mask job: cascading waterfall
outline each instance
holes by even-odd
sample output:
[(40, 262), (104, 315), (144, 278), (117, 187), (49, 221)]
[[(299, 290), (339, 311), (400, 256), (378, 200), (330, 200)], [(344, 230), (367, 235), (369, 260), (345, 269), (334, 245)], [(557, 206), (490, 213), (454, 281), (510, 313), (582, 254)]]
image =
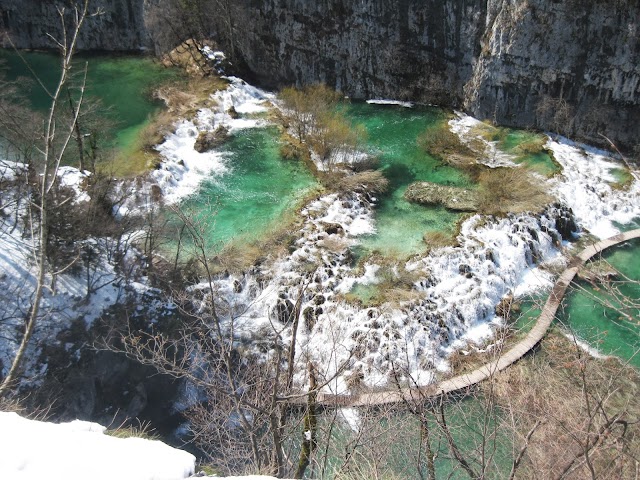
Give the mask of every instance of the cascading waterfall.
[[(546, 148), (554, 152), (566, 175), (551, 180), (550, 184), (563, 202), (552, 205), (540, 214), (521, 214), (498, 218), (475, 215), (463, 222), (457, 240), (458, 246), (432, 250), (427, 256), (391, 268), (398, 278), (405, 274), (415, 277), (408, 299), (365, 308), (348, 302), (343, 297), (355, 284), (377, 283), (380, 267), (372, 261), (356, 269), (350, 247), (358, 244), (360, 236), (375, 233), (375, 198), (364, 191), (325, 195), (308, 204), (301, 212), (304, 221), (297, 240), (291, 245), (289, 255), (257, 265), (240, 275), (226, 275), (215, 280), (215, 295), (227, 322), (233, 322), (235, 332), (256, 348), (269, 348), (275, 324), (283, 341), (291, 340), (293, 317), (300, 314), (296, 351), (301, 373), (310, 357), (322, 376), (333, 379), (327, 388), (335, 393), (346, 393), (361, 384), (371, 387), (388, 385), (392, 378), (419, 384), (432, 382), (437, 371), (448, 370), (447, 356), (467, 344), (478, 344), (492, 337), (496, 328), (505, 322), (496, 313), (497, 304), (507, 295), (519, 296), (552, 285), (552, 276), (538, 265), (565, 261), (560, 250), (581, 226), (605, 225), (615, 230), (612, 221), (623, 221), (640, 214), (636, 194), (637, 182), (628, 190), (603, 189), (599, 184), (611, 180), (606, 174), (613, 164), (602, 158), (597, 171), (584, 175), (584, 163), (593, 160), (575, 146), (550, 141)], [(220, 98), (218, 110), (199, 112), (197, 123), (199, 129), (211, 129), (220, 124), (238, 123), (238, 128), (256, 126), (255, 120), (233, 119), (227, 115), (230, 110), (253, 112), (265, 108), (260, 104), (268, 96), (235, 79), (231, 89)], [(580, 195), (569, 193), (573, 187), (596, 194), (589, 196), (589, 214), (579, 203)], [(514, 165), (496, 153), (499, 165)], [(468, 136), (471, 128), (458, 128), (460, 136)], [(473, 126), (468, 119), (457, 126)], [(304, 373), (299, 374), (298, 383), (304, 384)], [(487, 149), (493, 151), (497, 145), (489, 143)], [(205, 289), (206, 285), (198, 285), (193, 291)], [(576, 219), (572, 207), (579, 213)]]
[[(542, 215), (518, 215), (499, 220), (474, 216), (463, 224), (459, 240), (461, 246), (439, 249), (422, 259), (407, 263), (405, 268), (420, 278), (414, 285), (416, 300), (367, 308), (363, 308), (344, 302), (338, 293), (343, 285), (361, 279), (352, 267), (349, 246), (355, 244), (358, 235), (370, 232), (373, 227), (373, 200), (361, 193), (346, 195), (331, 194), (312, 202), (302, 213), (307, 217), (300, 237), (289, 256), (268, 266), (257, 267), (241, 276), (230, 276), (216, 281), (216, 296), (224, 301), (236, 331), (244, 332), (247, 340), (269, 336), (270, 321), (285, 327), (290, 324), (297, 303), (302, 317), (297, 338), (299, 358), (312, 358), (328, 379), (342, 371), (330, 386), (332, 392), (343, 393), (360, 381), (371, 387), (388, 384), (392, 374), (422, 384), (432, 382), (435, 371), (447, 369), (446, 355), (468, 342), (479, 342), (491, 336), (491, 326), (501, 324), (502, 320), (495, 315), (496, 306), (504, 296), (522, 287), (523, 280), (531, 288), (550, 285), (550, 276), (524, 279), (537, 263), (558, 258), (562, 236), (556, 227), (559, 219), (567, 218), (568, 210), (558, 206), (549, 207)], [(365, 271), (365, 278), (377, 269), (371, 264)], [(285, 328), (284, 340), (293, 333)]]

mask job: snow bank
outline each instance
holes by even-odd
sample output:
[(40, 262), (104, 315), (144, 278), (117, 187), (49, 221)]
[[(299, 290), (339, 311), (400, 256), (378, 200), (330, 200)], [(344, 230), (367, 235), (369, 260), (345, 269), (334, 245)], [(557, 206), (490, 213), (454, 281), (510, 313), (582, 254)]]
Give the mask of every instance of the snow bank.
[(25, 419), (14, 413), (0, 412), (0, 478), (11, 480), (87, 480), (175, 480), (187, 478), (194, 473), (195, 457), (189, 453), (170, 447), (162, 442), (136, 438), (122, 439), (103, 434), (106, 428), (94, 423), (78, 421), (62, 424), (55, 424)]

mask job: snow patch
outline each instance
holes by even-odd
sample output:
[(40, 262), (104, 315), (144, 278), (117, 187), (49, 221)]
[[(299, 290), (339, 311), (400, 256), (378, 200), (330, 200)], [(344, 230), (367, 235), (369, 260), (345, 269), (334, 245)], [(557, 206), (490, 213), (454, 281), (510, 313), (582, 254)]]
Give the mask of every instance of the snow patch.
[(56, 424), (25, 419), (14, 413), (0, 412), (0, 478), (16, 480), (63, 480), (103, 480), (175, 480), (187, 478), (194, 473), (195, 457), (189, 453), (171, 447), (159, 441), (136, 438), (117, 438), (105, 434), (105, 428), (98, 424), (76, 420), (70, 423)]
[(402, 101), (387, 99), (371, 99), (366, 101), (368, 104), (383, 105), (393, 105), (400, 106), (406, 108), (413, 108), (414, 104), (412, 102)]

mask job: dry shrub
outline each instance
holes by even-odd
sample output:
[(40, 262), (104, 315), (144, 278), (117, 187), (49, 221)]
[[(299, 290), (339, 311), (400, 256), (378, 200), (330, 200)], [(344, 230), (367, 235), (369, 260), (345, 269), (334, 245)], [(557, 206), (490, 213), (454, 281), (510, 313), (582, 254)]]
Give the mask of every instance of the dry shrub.
[(256, 263), (259, 259), (264, 257), (264, 251), (257, 245), (239, 245), (231, 243), (223, 248), (213, 259), (214, 271), (219, 272), (227, 271), (233, 273), (244, 271)]
[(280, 150), (280, 154), (284, 159), (291, 160), (310, 160), (310, 155), (309, 148), (285, 131), (281, 134)]
[(17, 400), (4, 397), (0, 397), (0, 412), (11, 412), (15, 413), (22, 414), (26, 411), (26, 408), (20, 404), (21, 403)]
[[(515, 449), (519, 449), (528, 432), (540, 421), (530, 439), (523, 465), (516, 478), (557, 478), (569, 466), (572, 472), (564, 478), (592, 478), (590, 467), (598, 478), (635, 478), (636, 468), (633, 452), (640, 452), (640, 424), (636, 423), (640, 413), (640, 379), (636, 370), (613, 359), (604, 360), (591, 357), (562, 335), (552, 333), (546, 337), (539, 352), (534, 357), (527, 357), (482, 385), (485, 395), (494, 395), (507, 420), (502, 427), (506, 434), (516, 439)], [(585, 461), (584, 445), (589, 445), (589, 462)]]
[(388, 189), (389, 181), (380, 170), (368, 170), (351, 175), (343, 176), (337, 180), (338, 189), (345, 191), (356, 191), (361, 190), (378, 194), (383, 193)]
[(474, 157), (473, 151), (461, 141), (458, 135), (452, 132), (446, 122), (442, 122), (435, 126), (428, 128), (423, 134), (419, 136), (417, 141), (419, 147), (431, 155), (446, 163), (450, 161), (457, 160), (453, 163), (458, 163), (463, 159), (467, 160)]
[(541, 210), (552, 200), (546, 191), (541, 181), (533, 177), (522, 168), (506, 168), (486, 168), (479, 176), (478, 180), (480, 184), (479, 209), (483, 214), (500, 215), (510, 213), (519, 213), (529, 211), (536, 212)]
[(525, 155), (536, 154), (540, 153), (544, 151), (547, 140), (543, 137), (539, 137), (522, 143), (517, 146), (516, 149), (520, 154)]
[(284, 109), (279, 112), (280, 120), (285, 129), (290, 129), (295, 138), (302, 143), (306, 142), (308, 136), (315, 130), (320, 119), (329, 117), (335, 110), (342, 97), (341, 94), (323, 84), (313, 84), (300, 89), (289, 87), (283, 89), (278, 96)]

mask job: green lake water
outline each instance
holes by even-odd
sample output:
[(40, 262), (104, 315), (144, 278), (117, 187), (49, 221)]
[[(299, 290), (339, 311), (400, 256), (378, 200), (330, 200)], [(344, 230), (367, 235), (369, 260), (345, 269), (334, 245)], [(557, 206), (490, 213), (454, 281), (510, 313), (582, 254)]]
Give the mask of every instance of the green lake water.
[[(640, 354), (636, 354), (640, 347), (640, 313), (637, 308), (629, 312), (634, 320), (630, 321), (622, 318), (620, 314), (613, 309), (604, 305), (602, 300), (616, 304), (616, 299), (601, 290), (595, 289), (585, 282), (579, 281), (579, 288), (573, 288), (566, 296), (561, 310), (560, 321), (571, 329), (580, 338), (584, 340), (604, 354), (616, 355), (629, 362), (636, 367), (640, 369)], [(637, 281), (640, 277), (640, 241), (635, 240), (614, 248), (604, 253), (603, 258), (626, 277)], [(620, 293), (634, 299), (640, 299), (640, 284), (624, 283), (620, 287)]]
[[(161, 83), (180, 77), (175, 69), (168, 69), (146, 57), (127, 55), (88, 55), (80, 54), (75, 57), (76, 75), (73, 81), (80, 82), (84, 64), (87, 63), (87, 105), (93, 98), (100, 101), (99, 114), (107, 118), (110, 124), (103, 134), (106, 146), (125, 151), (133, 146), (139, 132), (147, 124), (150, 117), (162, 107), (162, 102), (152, 99), (152, 90)], [(6, 81), (19, 80), (20, 88), (34, 110), (45, 111), (50, 107), (50, 99), (42, 87), (34, 80), (33, 76), (18, 54), (13, 51), (0, 49), (0, 68), (4, 69)], [(59, 57), (53, 53), (39, 52), (22, 52), (21, 54), (38, 76), (46, 87), (50, 89), (54, 88), (59, 77), (60, 65)]]
[(381, 168), (390, 183), (389, 192), (381, 197), (376, 212), (376, 234), (365, 237), (361, 242), (362, 253), (378, 252), (386, 256), (404, 257), (424, 251), (427, 247), (422, 238), (426, 232), (441, 232), (453, 234), (461, 214), (452, 212), (440, 207), (426, 207), (407, 202), (403, 196), (408, 185), (417, 181), (428, 181), (445, 185), (470, 186), (470, 181), (465, 174), (454, 168), (444, 165), (418, 148), (417, 139), (429, 127), (448, 120), (443, 111), (435, 108), (423, 107), (405, 108), (393, 105), (370, 105), (366, 103), (353, 103), (347, 110), (347, 115), (354, 124), (362, 124), (366, 129), (368, 151), (379, 158)]
[(206, 223), (207, 235), (211, 248), (218, 251), (226, 244), (232, 241), (242, 244), (260, 240), (270, 230), (278, 227), (288, 213), (294, 211), (302, 198), (318, 185), (308, 168), (301, 162), (283, 159), (280, 154), (278, 138), (279, 134), (275, 127), (244, 130), (237, 132), (222, 149), (230, 153), (226, 161), (230, 171), (220, 177), (204, 182), (197, 194), (189, 198), (183, 203), (183, 207), (190, 211), (200, 212), (200, 218)]

